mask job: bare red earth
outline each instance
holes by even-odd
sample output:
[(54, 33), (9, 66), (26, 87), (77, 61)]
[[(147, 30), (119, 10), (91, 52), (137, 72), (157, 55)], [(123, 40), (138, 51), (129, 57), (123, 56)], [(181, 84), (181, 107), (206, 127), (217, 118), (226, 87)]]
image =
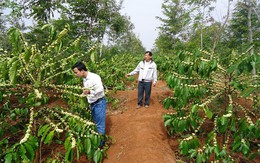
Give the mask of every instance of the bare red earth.
[(163, 163), (176, 162), (175, 155), (168, 141), (167, 133), (164, 125), (162, 116), (167, 112), (163, 107), (161, 102), (171, 91), (167, 87), (165, 82), (159, 81), (156, 87), (152, 87), (152, 93), (150, 107), (146, 108), (136, 109), (137, 103), (137, 90), (131, 90), (118, 92), (115, 96), (117, 96), (121, 102), (119, 111), (115, 112), (113, 111), (109, 111), (107, 117), (107, 134), (113, 138), (113, 143), (110, 148), (107, 152), (108, 158), (104, 159), (104, 163), (116, 163), (114, 162), (123, 163), (136, 163), (140, 162), (144, 163), (146, 162), (153, 163)]

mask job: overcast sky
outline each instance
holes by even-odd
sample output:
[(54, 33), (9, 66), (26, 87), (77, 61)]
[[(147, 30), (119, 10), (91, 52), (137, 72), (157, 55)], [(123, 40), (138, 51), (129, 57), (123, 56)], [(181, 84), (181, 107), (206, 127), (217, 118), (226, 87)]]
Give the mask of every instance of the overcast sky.
[[(142, 41), (143, 45), (146, 49), (147, 50), (151, 50), (153, 46), (154, 42), (157, 37), (159, 32), (158, 28), (161, 24), (161, 23), (157, 18), (156, 20), (156, 16), (163, 17), (161, 7), (162, 2), (163, 4), (163, 0), (124, 0), (123, 5), (121, 12), (123, 14), (125, 14), (130, 17), (131, 22), (133, 23), (135, 27), (134, 31), (141, 41)], [(227, 15), (226, 14), (227, 6), (227, 0), (217, 0), (217, 2), (216, 6), (217, 6), (216, 10), (214, 14), (215, 19), (219, 21), (223, 20), (223, 16)]]
[(161, 9), (161, 5), (163, 1), (164, 0), (124, 0), (123, 5), (123, 9), (122, 7), (121, 13), (130, 16), (130, 19), (132, 23), (133, 23), (135, 27), (134, 31), (139, 38), (142, 42), (144, 47), (147, 49), (145, 50), (151, 50), (154, 42), (157, 37), (158, 33), (158, 31), (157, 27), (159, 27), (161, 23), (158, 19), (154, 18), (157, 16), (162, 16)]

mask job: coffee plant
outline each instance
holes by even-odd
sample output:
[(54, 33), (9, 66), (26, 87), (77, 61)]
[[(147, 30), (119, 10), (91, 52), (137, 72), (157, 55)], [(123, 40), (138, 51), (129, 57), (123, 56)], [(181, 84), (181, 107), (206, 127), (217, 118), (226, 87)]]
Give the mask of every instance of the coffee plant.
[(142, 59), (143, 55), (134, 55), (118, 54), (107, 58), (106, 57), (98, 59), (94, 59), (98, 57), (90, 57), (92, 58), (88, 63), (88, 67), (93, 71), (100, 75), (107, 89), (116, 91), (119, 90), (125, 90), (126, 88), (126, 83), (133, 80), (133, 78), (128, 79), (124, 75), (133, 70)]
[[(221, 56), (213, 55), (205, 50), (201, 50), (193, 53), (187, 52), (181, 52), (176, 55), (171, 65), (174, 70), (167, 78), (167, 83), (174, 93), (174, 97), (169, 97), (164, 100), (164, 106), (166, 109), (173, 108), (175, 112), (164, 115), (164, 122), (169, 134), (180, 137), (179, 146), (180, 154), (186, 156), (190, 159), (199, 163), (212, 161), (231, 162), (250, 161), (260, 154), (260, 122), (259, 115), (260, 111), (259, 100), (259, 74), (260, 54), (250, 55), (247, 53), (240, 54), (232, 53), (226, 60), (221, 60)], [(252, 69), (256, 69), (256, 74), (252, 75)]]
[[(86, 56), (91, 54), (96, 45), (94, 45), (85, 52), (81, 52), (79, 46), (81, 46), (81, 37), (71, 42), (64, 41), (69, 30), (69, 25), (58, 33), (52, 25), (44, 25), (41, 30), (48, 33), (48, 41), (42, 46), (38, 44), (34, 44), (30, 45), (26, 40), (24, 35), (18, 29), (12, 28), (9, 32), (10, 40), (12, 44), (12, 51), (8, 52), (1, 49), (0, 54), (0, 91), (0, 158), (1, 162), (42, 162), (44, 149), (53, 147), (63, 146), (65, 150), (60, 161), (71, 162), (77, 159), (84, 154), (91, 160), (97, 162), (101, 162), (106, 153), (106, 148), (102, 149), (99, 148), (101, 141), (109, 137), (98, 134), (96, 131), (96, 126), (92, 121), (86, 98), (82, 93), (82, 88), (79, 86), (71, 68), (75, 61), (84, 59)], [(59, 99), (66, 100), (67, 104), (60, 106), (54, 102), (59, 100)], [(57, 156), (53, 156), (53, 158), (48, 158), (49, 162)]]

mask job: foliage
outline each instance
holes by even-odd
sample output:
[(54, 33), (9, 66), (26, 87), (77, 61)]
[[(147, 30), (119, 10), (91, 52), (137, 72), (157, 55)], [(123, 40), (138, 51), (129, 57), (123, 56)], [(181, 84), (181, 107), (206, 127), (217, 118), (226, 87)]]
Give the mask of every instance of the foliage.
[[(211, 26), (210, 22), (211, 23), (213, 19), (210, 15), (214, 8), (213, 7), (215, 0), (200, 1), (192, 0), (167, 0), (162, 3), (162, 12), (165, 17), (156, 17), (163, 23), (159, 28), (160, 30), (159, 35), (155, 42), (156, 46), (160, 51), (164, 52), (168, 52), (172, 51), (176, 52), (184, 48), (191, 48), (190, 45), (193, 44), (198, 44), (200, 48), (202, 43), (210, 43), (206, 39), (210, 38), (212, 39), (214, 35), (209, 35), (204, 34), (207, 30), (206, 26)], [(195, 42), (194, 40), (194, 36), (197, 36)], [(204, 36), (206, 38), (204, 41)]]
[[(260, 128), (259, 114), (260, 110), (259, 101), (259, 67), (257, 67), (257, 76), (251, 76), (251, 72), (254, 66), (252, 63), (260, 64), (260, 55), (256, 54), (252, 56), (247, 53), (240, 54), (232, 53), (229, 60), (223, 66), (215, 54), (214, 56), (206, 51), (200, 50), (193, 53), (187, 52), (179, 52), (172, 63), (174, 69), (167, 78), (167, 84), (174, 92), (174, 96), (164, 99), (164, 105), (166, 109), (173, 108), (176, 112), (164, 115), (164, 119), (165, 125), (168, 129), (170, 135), (177, 135), (181, 136), (179, 147), (181, 154), (199, 162), (208, 162), (213, 159), (225, 162), (230, 162), (236, 160), (237, 154), (242, 153), (245, 158), (251, 159), (260, 154), (259, 148), (260, 138)], [(245, 99), (250, 105), (244, 105), (239, 102)], [(207, 139), (203, 142), (203, 136), (207, 133)], [(223, 100), (220, 106), (219, 100)]]
[(171, 0), (169, 1), (165, 1), (162, 5), (162, 7), (163, 11), (162, 11), (166, 18), (157, 17), (159, 20), (163, 22), (163, 26), (159, 27), (161, 32), (160, 33), (159, 37), (157, 37), (161, 39), (155, 41), (161, 46), (158, 46), (159, 49), (163, 44), (162, 42), (162, 38), (165, 38), (166, 41), (172, 41), (169, 43), (167, 43), (172, 45), (171, 49), (174, 49), (178, 44), (178, 42), (181, 42), (187, 39), (187, 35), (188, 33), (186, 31), (191, 19), (190, 16), (190, 11), (185, 10), (185, 3), (180, 0)]
[(118, 54), (120, 55), (115, 55), (111, 57), (107, 58), (103, 58), (98, 61), (93, 61), (93, 60), (89, 62), (88, 67), (93, 71), (100, 75), (103, 80), (104, 78), (104, 83), (107, 88), (114, 91), (119, 90), (125, 90), (127, 81), (132, 79), (126, 79), (125, 75), (131, 71), (136, 67), (138, 63), (141, 59), (140, 55), (135, 55)]
[[(250, 45), (248, 35), (249, 31), (248, 26), (248, 20), (247, 22), (248, 16), (248, 10), (244, 3), (240, 2), (241, 3), (237, 3), (232, 15), (233, 15), (229, 26), (227, 30), (227, 40), (225, 41), (230, 48), (234, 48), (235, 49), (240, 53), (241, 53), (247, 49)], [(255, 47), (256, 52), (259, 52), (259, 48), (260, 40), (259, 42), (260, 32), (259, 30), (260, 26), (260, 20), (255, 13), (252, 14), (252, 18), (251, 20), (252, 24), (253, 40), (253, 44), (255, 45), (254, 49)]]
[[(255, 45), (254, 49), (256, 53), (259, 53), (259, 6), (259, 2), (253, 0), (247, 1), (240, 1), (236, 2), (232, 1), (226, 1), (227, 5), (236, 6), (232, 12), (232, 16), (229, 12), (223, 17), (226, 21), (222, 22), (215, 20), (216, 16), (212, 14), (216, 1), (214, 0), (199, 1), (195, 0), (165, 0), (162, 5), (162, 10), (164, 17), (157, 17), (163, 24), (158, 28), (160, 29), (159, 34), (155, 42), (156, 49), (163, 53), (172, 54), (184, 49), (190, 51), (199, 47), (203, 49), (207, 49), (225, 57), (235, 49), (239, 54), (243, 52), (252, 45)], [(250, 19), (252, 23), (250, 28), (248, 24), (249, 20), (248, 15), (249, 14), (250, 2), (252, 5), (252, 18)], [(252, 43), (249, 38), (249, 33), (251, 33), (253, 38), (252, 39)]]
[[(9, 32), (10, 40), (12, 44), (12, 51), (1, 54), (0, 78), (0, 107), (1, 105), (0, 114), (0, 160), (7, 162), (24, 162), (42, 161), (40, 154), (44, 147), (52, 145), (57, 146), (57, 141), (64, 145), (65, 151), (63, 161), (70, 162), (79, 158), (83, 154), (87, 155), (88, 159), (92, 159), (96, 162), (101, 162), (105, 154), (105, 149), (99, 149), (100, 142), (107, 137), (96, 132), (96, 126), (91, 120), (90, 111), (88, 111), (88, 104), (82, 92), (82, 88), (74, 85), (78, 80), (72, 80), (74, 77), (71, 67), (75, 60), (80, 60), (84, 57), (92, 52), (96, 45), (91, 48), (85, 53), (81, 53), (77, 50), (80, 43), (81, 36), (68, 44), (64, 44), (64, 40), (70, 28), (67, 26), (59, 33), (55, 32), (53, 27), (49, 25), (44, 25), (41, 30), (48, 31), (46, 36), (48, 40), (45, 45), (33, 44), (29, 44), (22, 33), (17, 28), (12, 28)], [(64, 99), (68, 101), (68, 105), (62, 107), (48, 104), (48, 100), (56, 100), (58, 99)]]

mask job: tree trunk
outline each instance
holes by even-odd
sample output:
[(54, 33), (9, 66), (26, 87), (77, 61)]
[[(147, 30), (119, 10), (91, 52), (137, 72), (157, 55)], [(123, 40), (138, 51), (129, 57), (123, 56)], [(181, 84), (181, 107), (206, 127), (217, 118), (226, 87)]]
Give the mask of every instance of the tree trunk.
[(218, 42), (219, 42), (220, 39), (224, 29), (228, 21), (230, 13), (230, 4), (232, 0), (228, 0), (228, 4), (227, 15), (225, 20), (222, 26), (221, 25), (218, 31), (217, 30), (215, 37), (214, 36), (213, 41), (212, 54), (214, 53)]
[[(248, 28), (249, 34), (248, 32), (249, 36), (249, 44), (252, 45), (253, 45), (253, 37), (252, 22), (252, 13), (253, 7), (252, 2), (253, 1), (249, 0), (248, 9)], [(256, 75), (255, 62), (253, 62), (252, 65), (253, 66), (252, 75), (254, 76)], [(250, 55), (253, 55), (254, 53), (254, 48), (251, 48), (250, 53)], [(254, 83), (256, 82), (255, 80)]]
[[(248, 30), (249, 38), (248, 36), (249, 40), (249, 44), (252, 45), (253, 43), (253, 37), (252, 24), (252, 20), (251, 22), (252, 16), (252, 5), (251, 1), (249, 1), (248, 8)], [(254, 52), (254, 49), (253, 48), (250, 50), (250, 51), (251, 56)]]

